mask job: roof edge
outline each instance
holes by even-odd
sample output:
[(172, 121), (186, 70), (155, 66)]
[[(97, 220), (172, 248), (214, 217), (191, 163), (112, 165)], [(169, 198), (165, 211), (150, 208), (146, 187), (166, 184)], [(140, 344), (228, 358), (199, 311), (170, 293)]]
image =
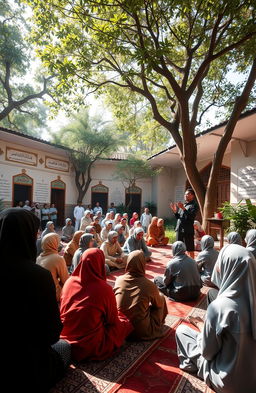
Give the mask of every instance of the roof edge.
[[(205, 130), (202, 131), (195, 135), (196, 137), (196, 138), (211, 132), (226, 125), (227, 124), (229, 120), (226, 120)], [(176, 147), (176, 144), (173, 144), (167, 148), (153, 155), (146, 159), (148, 160), (152, 159), (158, 156), (159, 155), (164, 153)], [(255, 113), (256, 113), (256, 106), (255, 108), (248, 110), (240, 115), (238, 121), (243, 118), (247, 117)]]

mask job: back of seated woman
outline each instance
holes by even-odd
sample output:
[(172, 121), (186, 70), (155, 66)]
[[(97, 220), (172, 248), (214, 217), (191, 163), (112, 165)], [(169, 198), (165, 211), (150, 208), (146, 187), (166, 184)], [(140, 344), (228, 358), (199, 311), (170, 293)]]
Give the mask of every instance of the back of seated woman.
[(238, 232), (232, 231), (234, 232), (230, 232), (227, 236), (227, 240), (228, 244), (235, 244), (242, 245), (242, 240), (241, 236)]
[[(12, 375), (12, 380), (6, 381), (9, 385), (6, 389), (11, 392), (45, 393), (62, 377), (70, 355), (70, 347), (68, 343), (58, 341), (62, 326), (56, 296), (56, 290), (51, 273), (47, 270), (36, 264), (36, 236), (40, 223), (39, 219), (31, 212), (20, 208), (2, 210), (0, 214), (0, 248), (1, 274), (9, 280), (2, 280), (1, 287), (3, 301), (1, 305), (1, 314), (2, 318), (1, 329), (2, 336), (1, 353), (3, 361), (1, 367), (3, 376)], [(17, 367), (13, 370), (12, 363), (17, 362)], [(61, 345), (63, 358), (58, 349)], [(12, 245), (15, 238), (15, 247)]]
[(196, 261), (200, 273), (201, 279), (204, 285), (212, 287), (215, 287), (211, 280), (211, 276), (216, 262), (219, 254), (217, 250), (214, 249), (214, 240), (212, 236), (206, 235), (202, 237), (201, 242), (201, 247), (202, 251), (197, 255)]
[(186, 371), (194, 372), (208, 384), (214, 392), (223, 393), (254, 393), (256, 384), (255, 366), (256, 362), (256, 261), (252, 254), (240, 245), (232, 244), (221, 250), (218, 262), (219, 278), (219, 292), (217, 297), (208, 307), (204, 323), (198, 326), (201, 333), (185, 325), (180, 325), (177, 329), (176, 333), (177, 349), (180, 362), (180, 368)]
[(154, 281), (160, 291), (170, 298), (177, 301), (188, 301), (197, 299), (200, 294), (200, 289), (202, 285), (196, 262), (193, 259), (186, 255), (186, 247), (184, 243), (180, 241), (176, 241), (172, 246), (173, 258), (167, 265), (165, 273), (163, 277), (159, 276), (155, 277)]
[(66, 262), (66, 264), (68, 268), (71, 266), (73, 257), (75, 252), (78, 248), (79, 246), (79, 242), (81, 237), (84, 233), (85, 232), (80, 230), (75, 232), (71, 241), (66, 245), (63, 256)]
[(56, 298), (58, 302), (60, 299), (61, 291), (64, 284), (67, 279), (68, 279), (69, 275), (65, 261), (63, 257), (58, 254), (58, 250), (60, 242), (59, 234), (54, 233), (49, 233), (43, 238), (42, 243), (42, 252), (37, 258), (37, 264), (43, 267), (51, 272), (55, 284), (56, 290)]
[(256, 258), (256, 229), (249, 229), (251, 230), (247, 231), (245, 239), (246, 245), (246, 249), (248, 249)]
[(134, 251), (129, 254), (124, 275), (117, 278), (114, 289), (117, 302), (118, 309), (128, 317), (134, 326), (134, 331), (131, 335), (133, 338), (146, 340), (161, 337), (163, 334), (163, 326), (165, 318), (168, 312), (164, 296), (160, 294), (155, 284), (145, 277), (145, 267), (146, 263), (144, 255), (142, 251)]
[(72, 355), (75, 360), (79, 361), (84, 359), (103, 360), (110, 356), (122, 345), (124, 340), (132, 330), (132, 326), (126, 317), (118, 315), (115, 297), (111, 286), (107, 284), (106, 279), (104, 255), (102, 251), (96, 248), (90, 248), (83, 253), (80, 263), (65, 284), (63, 289), (60, 308), (63, 327), (61, 337), (67, 340), (72, 345)]

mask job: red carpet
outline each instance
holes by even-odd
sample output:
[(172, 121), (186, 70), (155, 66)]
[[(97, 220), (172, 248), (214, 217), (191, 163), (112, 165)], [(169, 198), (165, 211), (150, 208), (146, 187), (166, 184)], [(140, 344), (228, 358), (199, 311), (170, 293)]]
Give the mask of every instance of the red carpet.
[[(181, 371), (178, 366), (178, 359), (176, 351), (175, 334), (175, 328), (180, 322), (180, 317), (185, 317), (191, 314), (203, 316), (206, 308), (206, 288), (202, 288), (200, 297), (197, 301), (185, 303), (178, 303), (167, 300), (169, 314), (166, 319), (166, 334), (164, 338), (152, 341), (131, 343), (126, 343), (119, 352), (106, 361), (98, 362), (82, 362), (71, 366), (65, 378), (58, 383), (51, 393), (169, 393), (210, 393), (211, 391), (202, 381), (195, 377)], [(152, 261), (147, 264), (146, 276), (152, 280), (155, 276), (164, 274), (166, 263), (171, 259), (171, 249), (168, 245), (167, 247), (152, 248)], [(123, 274), (123, 270), (112, 273), (107, 280), (110, 285), (114, 286), (116, 277)]]

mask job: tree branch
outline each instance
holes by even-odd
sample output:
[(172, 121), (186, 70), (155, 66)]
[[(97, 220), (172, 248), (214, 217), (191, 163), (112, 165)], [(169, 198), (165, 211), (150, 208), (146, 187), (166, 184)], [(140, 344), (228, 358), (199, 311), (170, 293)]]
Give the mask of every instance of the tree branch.
[(215, 54), (211, 54), (207, 55), (207, 56), (198, 69), (197, 73), (196, 74), (187, 91), (189, 97), (192, 95), (207, 66), (214, 60), (220, 57), (226, 53), (240, 46), (251, 38), (256, 35), (256, 31), (248, 34), (238, 41), (228, 46)]
[(17, 101), (13, 100), (12, 96), (12, 92), (9, 84), (10, 76), (10, 67), (7, 67), (7, 70), (5, 80), (5, 89), (7, 93), (8, 97), (8, 103), (7, 107), (4, 108), (0, 114), (0, 121), (7, 117), (11, 111), (15, 109), (19, 110), (21, 106), (34, 99), (38, 98), (42, 99), (43, 95), (48, 94), (47, 87), (47, 82), (55, 76), (51, 76), (47, 78), (44, 78), (43, 89), (38, 93), (31, 94)]

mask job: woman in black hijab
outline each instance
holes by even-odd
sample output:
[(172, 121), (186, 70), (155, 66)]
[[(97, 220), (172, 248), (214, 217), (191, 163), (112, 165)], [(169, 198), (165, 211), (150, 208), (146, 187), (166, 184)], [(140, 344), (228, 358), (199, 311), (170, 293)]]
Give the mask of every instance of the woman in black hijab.
[[(1, 285), (1, 325), (2, 329), (1, 346), (1, 351), (4, 376), (8, 384), (7, 393), (23, 391), (27, 393), (45, 393), (64, 375), (65, 362), (64, 357), (70, 353), (69, 343), (59, 341), (59, 335), (62, 329), (55, 291), (55, 286), (50, 272), (36, 264), (36, 237), (40, 222), (34, 214), (27, 210), (16, 208), (4, 209), (0, 214), (0, 259), (2, 276)], [(62, 356), (59, 354), (63, 351)]]

